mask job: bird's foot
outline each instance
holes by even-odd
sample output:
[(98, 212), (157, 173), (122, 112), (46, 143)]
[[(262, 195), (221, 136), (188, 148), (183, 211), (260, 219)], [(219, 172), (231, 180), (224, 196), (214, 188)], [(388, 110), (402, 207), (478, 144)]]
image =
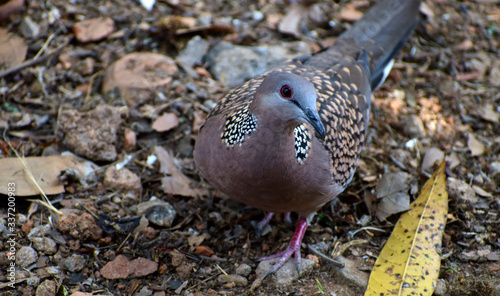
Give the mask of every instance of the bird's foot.
[(266, 257), (260, 259), (261, 261), (279, 258), (275, 264), (267, 273), (264, 277), (264, 279), (276, 271), (282, 266), (283, 266), (290, 257), (295, 254), (295, 261), (300, 274), (300, 263), (301, 257), (300, 252), (300, 248), (302, 240), (308, 225), (306, 218), (301, 217), (297, 223), (296, 229), (287, 249), (279, 253)]

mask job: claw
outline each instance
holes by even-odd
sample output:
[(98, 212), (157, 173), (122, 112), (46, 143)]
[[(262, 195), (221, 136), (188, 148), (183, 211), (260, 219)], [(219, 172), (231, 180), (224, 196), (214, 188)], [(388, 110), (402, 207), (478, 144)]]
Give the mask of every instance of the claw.
[(261, 261), (279, 258), (275, 264), (268, 272), (263, 279), (267, 278), (270, 275), (276, 271), (285, 264), (288, 259), (294, 255), (295, 255), (295, 261), (300, 274), (300, 262), (301, 258), (300, 253), (300, 248), (302, 240), (308, 225), (306, 218), (300, 217), (297, 223), (296, 229), (287, 249), (279, 253), (266, 257), (260, 259)]

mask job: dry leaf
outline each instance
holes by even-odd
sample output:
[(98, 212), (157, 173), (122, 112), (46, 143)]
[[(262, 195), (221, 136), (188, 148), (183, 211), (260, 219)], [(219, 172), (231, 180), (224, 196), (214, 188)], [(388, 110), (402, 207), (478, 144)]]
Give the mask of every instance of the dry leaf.
[(154, 53), (145, 53), (131, 53), (121, 58), (111, 65), (106, 72), (106, 75), (103, 82), (102, 91), (105, 93), (118, 89), (123, 96), (128, 100), (130, 100), (129, 105), (133, 105), (136, 100), (145, 99), (138, 96), (134, 91), (141, 90), (145, 90), (152, 93), (160, 86), (164, 86), (171, 82), (173, 76), (178, 70), (174, 60), (167, 56)]
[(83, 43), (101, 40), (111, 34), (114, 30), (114, 20), (108, 17), (106, 18), (97, 18), (85, 20), (77, 23), (73, 26), (73, 31), (77, 40)]
[(472, 157), (473, 156), (478, 156), (482, 155), (485, 151), (485, 147), (483, 143), (476, 139), (476, 137), (471, 133), (469, 133), (468, 142), (468, 148), (470, 149)]
[(293, 35), (297, 37), (301, 35), (299, 31), (300, 26), (300, 22), (307, 16), (309, 12), (308, 8), (298, 3), (292, 5), (285, 16), (279, 24), (278, 29), (281, 33), (289, 34)]
[(494, 106), (491, 104), (486, 104), (482, 106), (481, 106), (478, 111), (478, 115), (482, 117), (484, 119), (488, 121), (496, 123), (497, 122), (499, 122), (500, 118), (500, 113), (494, 110)]
[(165, 113), (159, 117), (153, 122), (152, 127), (155, 131), (160, 132), (164, 132), (169, 130), (179, 125), (179, 120), (178, 116), (174, 113)]
[(378, 201), (374, 209), (376, 217), (380, 220), (384, 220), (391, 215), (397, 213), (408, 210), (409, 208), (409, 196), (408, 192), (409, 188), (408, 181), (408, 174), (404, 172), (399, 172), (395, 173), (385, 173), (376, 188), (376, 193)]
[(192, 183), (196, 183), (187, 177), (183, 174), (175, 163), (173, 156), (167, 151), (163, 147), (157, 146), (154, 148), (154, 152), (157, 157), (161, 165), (160, 172), (166, 175), (161, 179), (163, 189), (165, 193), (176, 195), (189, 196), (199, 196), (208, 194), (208, 192), (201, 188), (196, 188), (191, 186)]
[(363, 15), (363, 13), (361, 11), (357, 10), (353, 4), (348, 4), (340, 11), (339, 15), (339, 19), (342, 20), (347, 21), (354, 22), (360, 19)]
[[(58, 194), (64, 192), (64, 186), (59, 179), (61, 172), (70, 169), (79, 175), (83, 179), (99, 167), (88, 161), (82, 159), (72, 154), (41, 157), (29, 157), (25, 158), (26, 163), (33, 176), (40, 186), (43, 191), (48, 195)], [(13, 157), (0, 159), (0, 180), (4, 180), (7, 182), (0, 182), (0, 194), (8, 194), (8, 183), (15, 183), (16, 196), (28, 196), (37, 195), (40, 193), (26, 173), (20, 159)]]
[(9, 68), (17, 65), (23, 62), (25, 59), (28, 47), (24, 39), (19, 37), (17, 37), (8, 33), (8, 30), (0, 28), (0, 68)]
[(420, 195), (411, 205), (411, 210), (403, 214), (396, 225), (389, 239), (386, 243), (375, 264), (371, 274), (369, 284), (365, 295), (432, 295), (439, 274), (441, 257), (438, 250), (441, 246), (445, 225), (445, 219), (448, 209), (448, 195), (446, 191), (446, 183), (444, 170), (445, 166), (443, 161), (436, 172), (425, 184)]
[(443, 160), (445, 156), (444, 152), (437, 148), (433, 147), (427, 150), (424, 156), (422, 164), (422, 171), (426, 171), (432, 168), (436, 163), (439, 164)]
[(477, 194), (482, 197), (492, 197), (492, 194), (486, 191), (480, 187), (476, 185), (473, 185), (472, 188), (476, 194)]

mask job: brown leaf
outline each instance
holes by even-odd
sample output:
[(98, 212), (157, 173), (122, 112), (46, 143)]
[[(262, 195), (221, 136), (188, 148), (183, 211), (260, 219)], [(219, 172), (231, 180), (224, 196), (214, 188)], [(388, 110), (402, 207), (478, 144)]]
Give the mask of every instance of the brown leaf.
[(0, 28), (0, 68), (9, 68), (22, 63), (25, 59), (28, 47), (24, 39), (10, 34), (8, 32), (6, 29)]
[(111, 34), (114, 30), (114, 23), (113, 19), (109, 18), (97, 18), (85, 20), (77, 23), (73, 26), (73, 31), (77, 40), (80, 42), (84, 43), (101, 40)]
[[(99, 167), (94, 164), (80, 158), (72, 154), (61, 155), (41, 157), (29, 157), (25, 158), (27, 166), (34, 178), (38, 183), (43, 191), (48, 195), (58, 194), (64, 192), (64, 186), (59, 178), (62, 171), (71, 169), (77, 172), (80, 176), (84, 178)], [(26, 172), (20, 159), (12, 157), (10, 158), (0, 158), (0, 180), (6, 180), (6, 182), (0, 182), (0, 194), (7, 194), (9, 191), (8, 183), (15, 183), (16, 196), (26, 196), (37, 195), (40, 193)]]
[(361, 11), (357, 10), (353, 4), (348, 4), (340, 11), (339, 15), (339, 19), (342, 20), (347, 21), (354, 22), (360, 19), (363, 15), (363, 13)]
[(491, 104), (487, 103), (487, 104), (480, 106), (479, 110), (477, 112), (479, 116), (488, 121), (496, 123), (497, 122), (499, 122), (500, 118), (500, 113), (498, 113), (495, 109), (494, 111), (494, 106)]
[(177, 166), (173, 157), (169, 152), (162, 147), (157, 146), (153, 149), (156, 156), (157, 156), (160, 163), (160, 172), (165, 175), (161, 180), (163, 189), (165, 193), (176, 195), (191, 196), (191, 197), (204, 195), (208, 194), (207, 190), (201, 188), (197, 188), (190, 185), (195, 182), (190, 179), (183, 174)]
[(154, 93), (155, 89), (159, 87), (164, 86), (171, 82), (173, 76), (178, 70), (174, 60), (167, 56), (155, 53), (138, 52), (131, 53), (119, 59), (108, 68), (103, 83), (102, 91), (106, 93), (117, 88), (124, 97), (129, 101), (129, 105), (133, 105), (135, 101), (143, 99), (134, 92), (144, 90), (150, 93)]
[(118, 255), (114, 260), (107, 263), (100, 271), (102, 276), (107, 279), (115, 279), (144, 276), (150, 274), (154, 272), (158, 269), (158, 265), (156, 262), (143, 258), (138, 258), (133, 260), (129, 260), (128, 258), (123, 255)]
[(174, 113), (165, 113), (159, 117), (153, 122), (152, 127), (155, 131), (160, 132), (164, 132), (169, 130), (179, 125), (179, 120), (178, 116)]

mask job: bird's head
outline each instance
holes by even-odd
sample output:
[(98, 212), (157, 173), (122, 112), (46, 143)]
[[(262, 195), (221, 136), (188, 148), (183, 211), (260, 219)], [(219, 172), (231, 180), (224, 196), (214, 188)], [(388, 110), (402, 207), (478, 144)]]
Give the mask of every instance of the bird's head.
[(317, 97), (316, 91), (312, 83), (305, 78), (291, 73), (276, 72), (272, 72), (264, 79), (255, 94), (251, 109), (256, 109), (265, 110), (267, 114), (276, 118), (289, 121), (304, 122), (308, 122), (315, 130), (318, 137), (324, 140), (325, 134), (325, 129), (318, 114), (316, 105)]

